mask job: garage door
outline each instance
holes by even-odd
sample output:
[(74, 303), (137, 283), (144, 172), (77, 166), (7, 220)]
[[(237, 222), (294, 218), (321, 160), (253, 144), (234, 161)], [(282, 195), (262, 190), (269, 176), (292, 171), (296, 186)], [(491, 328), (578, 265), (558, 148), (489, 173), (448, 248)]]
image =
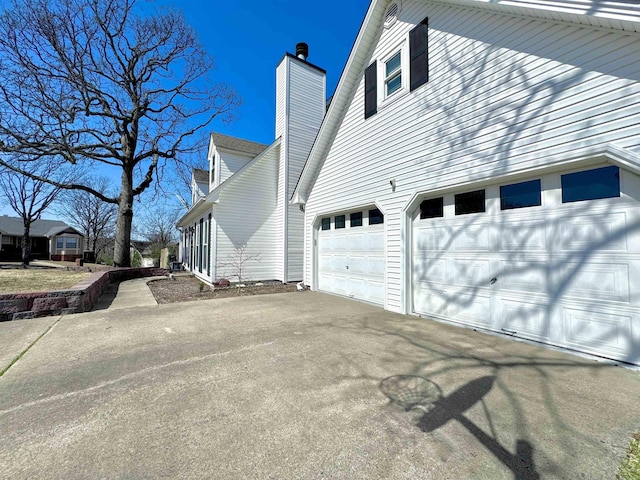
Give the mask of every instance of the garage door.
[(317, 249), (318, 267), (318, 290), (336, 294), (384, 306), (385, 280), (385, 264), (384, 218), (377, 208), (363, 211), (323, 217), (318, 235)]
[(524, 182), (488, 187), (484, 189), (425, 199), (414, 217), (412, 236), (412, 299), (414, 313), (486, 329), (640, 365), (640, 235), (639, 178), (634, 174), (610, 166), (601, 168), (545, 176)]

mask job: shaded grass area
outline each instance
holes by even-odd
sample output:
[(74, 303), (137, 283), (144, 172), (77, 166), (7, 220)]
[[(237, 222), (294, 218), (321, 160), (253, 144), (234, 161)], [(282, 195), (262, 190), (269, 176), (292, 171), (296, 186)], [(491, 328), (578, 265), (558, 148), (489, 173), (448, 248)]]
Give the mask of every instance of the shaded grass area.
[(621, 465), (617, 475), (618, 480), (640, 480), (640, 431), (634, 435), (634, 436), (630, 444), (627, 456)]
[(35, 292), (42, 291), (67, 289), (79, 283), (92, 274), (89, 272), (82, 272), (68, 271), (56, 269), (41, 269), (37, 268), (31, 269), (23, 269), (0, 269), (0, 294), (5, 293)]

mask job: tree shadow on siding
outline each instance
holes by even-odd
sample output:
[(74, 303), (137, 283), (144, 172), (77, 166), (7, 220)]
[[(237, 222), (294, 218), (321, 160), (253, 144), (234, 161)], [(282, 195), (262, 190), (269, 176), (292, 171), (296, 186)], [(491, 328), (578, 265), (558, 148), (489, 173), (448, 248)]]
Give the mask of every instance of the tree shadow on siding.
[[(640, 362), (640, 345), (631, 332), (632, 318), (625, 316), (620, 309), (638, 304), (638, 293), (633, 287), (633, 270), (620, 262), (620, 252), (627, 254), (627, 248), (640, 239), (640, 207), (635, 220), (614, 207), (595, 206), (587, 202), (553, 218), (532, 213), (530, 219), (514, 221), (501, 216), (469, 218), (464, 225), (448, 231), (446, 241), (441, 245), (430, 245), (418, 242), (414, 251), (412, 292), (423, 284), (423, 294), (414, 294), (414, 311), (538, 341), (567, 346), (574, 344), (576, 349), (608, 352), (618, 360), (634, 363)], [(456, 249), (456, 243), (462, 236), (467, 243), (479, 229), (490, 237), (482, 245), (463, 251)], [(599, 323), (600, 333), (576, 331), (593, 322)], [(608, 308), (613, 308), (620, 316), (619, 320), (608, 319)], [(565, 315), (586, 314), (585, 319), (568, 320)], [(440, 272), (444, 269), (453, 269), (445, 279)], [(478, 309), (478, 305), (486, 305), (485, 313)], [(425, 297), (430, 304), (418, 305)], [(435, 303), (440, 309), (429, 309)], [(509, 301), (510, 296), (520, 300)], [(527, 297), (531, 298), (530, 302), (522, 301)]]
[[(631, 62), (620, 61), (625, 52), (632, 56), (639, 46), (638, 41), (625, 36), (536, 21), (537, 28), (531, 28), (532, 20), (505, 17), (499, 28), (487, 29), (487, 22), (496, 22), (495, 15), (460, 10), (457, 15), (438, 15), (430, 31), (431, 76), (416, 117), (417, 122), (429, 119), (422, 132), (426, 147), (424, 156), (415, 162), (422, 167), (422, 177), (433, 189), (471, 180), (494, 177), (514, 170), (520, 162), (528, 167), (543, 166), (551, 149), (555, 155), (569, 154), (577, 148), (608, 143), (612, 138), (630, 136), (633, 128), (631, 122), (609, 127), (608, 120), (633, 117), (631, 95), (636, 95), (640, 72)], [(579, 103), (588, 104), (589, 110), (577, 111)]]

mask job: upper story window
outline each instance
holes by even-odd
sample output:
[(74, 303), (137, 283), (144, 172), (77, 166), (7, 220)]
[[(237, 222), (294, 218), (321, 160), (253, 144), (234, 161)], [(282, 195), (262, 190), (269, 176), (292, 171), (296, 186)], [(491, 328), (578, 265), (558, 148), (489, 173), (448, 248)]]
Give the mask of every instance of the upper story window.
[(397, 93), (404, 91), (412, 91), (429, 81), (428, 46), (428, 18), (426, 18), (409, 32), (407, 39), (386, 57), (380, 57), (372, 62), (365, 70), (364, 75), (365, 93), (365, 120), (377, 113), (379, 104), (384, 105), (385, 100)]
[(388, 97), (402, 88), (402, 64), (401, 66), (402, 59), (401, 52), (399, 51), (391, 57), (385, 64), (385, 96)]

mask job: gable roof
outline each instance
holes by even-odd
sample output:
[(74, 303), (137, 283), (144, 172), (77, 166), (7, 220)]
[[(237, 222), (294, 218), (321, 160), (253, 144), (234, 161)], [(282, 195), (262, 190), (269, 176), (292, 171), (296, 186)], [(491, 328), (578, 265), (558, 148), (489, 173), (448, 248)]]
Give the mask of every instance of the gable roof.
[(204, 183), (208, 184), (209, 182), (209, 172), (205, 170), (195, 168), (191, 171), (193, 171), (193, 176), (194, 178), (197, 183)]
[[(31, 237), (50, 237), (65, 232), (75, 233), (81, 235), (76, 229), (61, 221), (53, 220), (36, 220), (31, 224), (30, 231)], [(19, 236), (23, 236), (24, 228), (22, 218), (18, 217), (0, 216), (0, 233), (4, 235)]]
[(220, 149), (230, 150), (255, 156), (264, 151), (269, 146), (267, 145), (242, 139), (217, 133), (211, 133), (211, 138), (216, 147)]
[(267, 147), (258, 155), (223, 182), (209, 192), (206, 197), (200, 199), (177, 221), (176, 226), (179, 228), (183, 226), (187, 226), (187, 224), (210, 210), (213, 204), (218, 203), (219, 194), (242, 177), (244, 173), (250, 170), (256, 165), (262, 162), (276, 162), (280, 156), (281, 137), (278, 137), (272, 144)]
[[(372, 0), (355, 41), (316, 139), (301, 174), (291, 199), (291, 203), (305, 203), (322, 166), (362, 77), (364, 69), (368, 63), (384, 21), (385, 11), (391, 0)], [(628, 0), (565, 0), (561, 2), (557, 0), (421, 0), (425, 4), (456, 5), (510, 15), (538, 18), (543, 20), (576, 24), (586, 27), (615, 30), (630, 34), (640, 33), (640, 2)]]

